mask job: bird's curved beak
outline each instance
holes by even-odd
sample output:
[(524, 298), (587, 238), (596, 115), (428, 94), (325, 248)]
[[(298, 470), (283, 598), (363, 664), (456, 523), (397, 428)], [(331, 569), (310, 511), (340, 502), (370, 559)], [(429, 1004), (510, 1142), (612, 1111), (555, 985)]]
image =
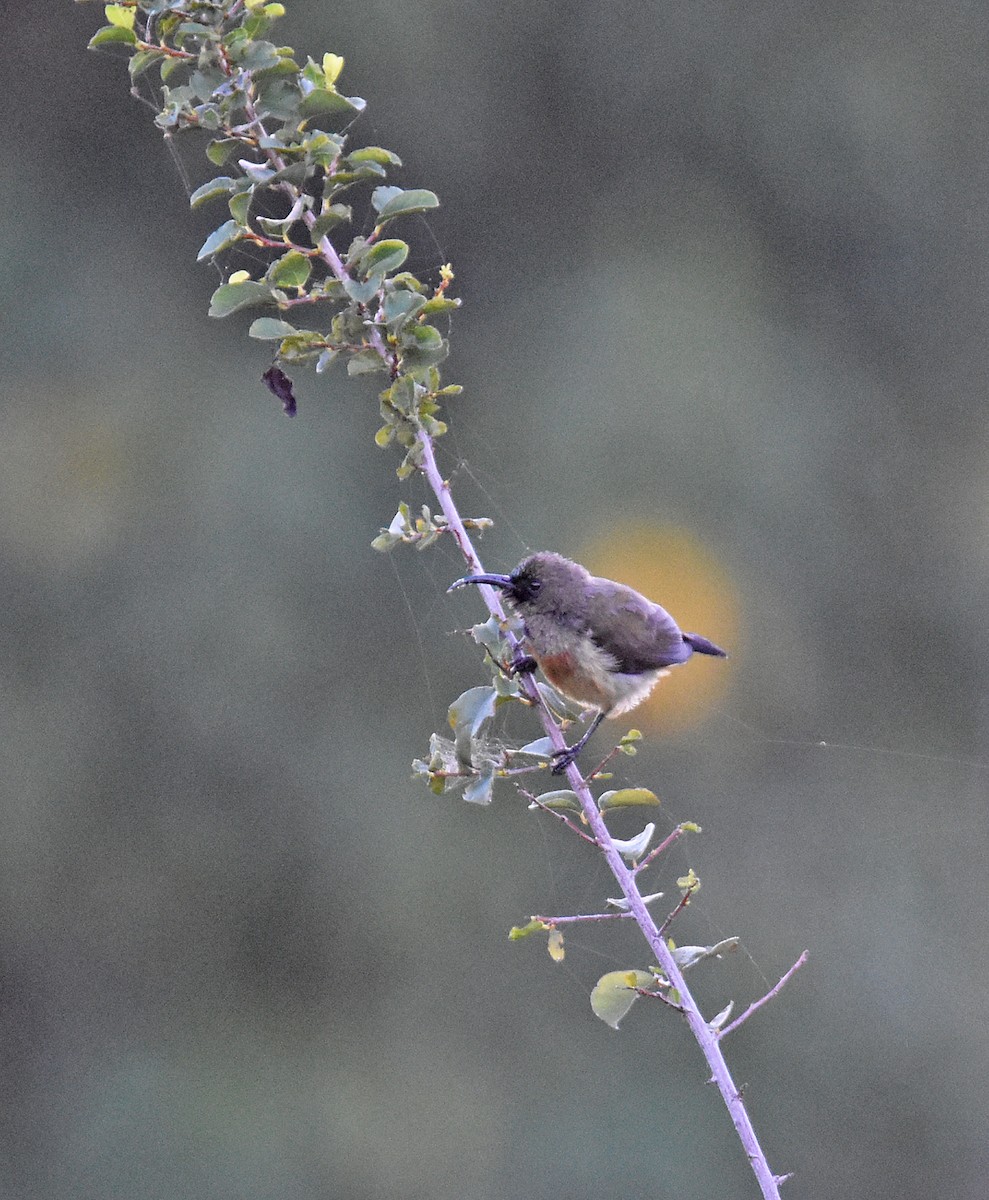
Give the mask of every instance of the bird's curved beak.
[(447, 589), (448, 593), (468, 585), (483, 584), (504, 589), (510, 587), (512, 583), (510, 576), (502, 574), (477, 574), (460, 578)]

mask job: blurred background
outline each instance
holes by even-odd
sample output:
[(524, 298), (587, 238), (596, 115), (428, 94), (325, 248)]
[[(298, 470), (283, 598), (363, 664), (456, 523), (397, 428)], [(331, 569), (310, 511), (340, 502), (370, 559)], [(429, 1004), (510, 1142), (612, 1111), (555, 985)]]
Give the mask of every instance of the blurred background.
[[(635, 724), (648, 734), (640, 755), (616, 763), (616, 780), (660, 793), (660, 829), (699, 822), (652, 876), (669, 895), (689, 865), (704, 888), (675, 933), (682, 944), (739, 934), (743, 950), (693, 973), (707, 1012), (762, 995), (806, 946), (810, 964), (728, 1047), (775, 1170), (795, 1170), (787, 1197), (984, 1198), (989, 1167), (986, 801), (989, 794), (989, 556), (987, 11), (971, 4), (461, 4), (292, 0), (275, 40), (347, 57), (341, 88), (370, 102), (352, 137), (402, 155), (401, 184), (434, 188), (445, 205), (429, 223), (407, 228), (420, 272), (452, 260), (463, 300), (444, 377), (467, 389), (450, 407), (443, 463), (464, 511), (497, 521), (481, 545), (489, 569), (508, 569), (531, 548), (554, 548), (639, 586), (733, 652), (728, 664), (695, 660), (659, 689), (659, 705), (600, 731), (597, 748)], [(183, 179), (115, 56), (86, 53), (100, 7), (24, 0), (0, 16), (5, 93), (0, 542), (4, 638), (0, 671), (0, 1061), (3, 1081), (1, 1194), (21, 1198), (532, 1200), (640, 1193), (686, 1200), (758, 1194), (694, 1044), (673, 1014), (638, 1004), (617, 1034), (592, 1017), (587, 994), (600, 973), (649, 961), (627, 929), (567, 937), (567, 961), (554, 966), (539, 939), (509, 945), (507, 929), (530, 915), (595, 910), (613, 891), (588, 850), (504, 789), (486, 810), (432, 794), (409, 773), (456, 694), (488, 677), (463, 631), (483, 614), (476, 595), (443, 591), (463, 570), (451, 547), (379, 556), (368, 545), (402, 499), (427, 499), (374, 444), (377, 383), (299, 374), (300, 416), (289, 422), (260, 382), (270, 348), (205, 315), (217, 273), (193, 259), (221, 210), (190, 214)], [(205, 171), (192, 148), (182, 162), (193, 184)], [(515, 717), (505, 733), (537, 736)]]

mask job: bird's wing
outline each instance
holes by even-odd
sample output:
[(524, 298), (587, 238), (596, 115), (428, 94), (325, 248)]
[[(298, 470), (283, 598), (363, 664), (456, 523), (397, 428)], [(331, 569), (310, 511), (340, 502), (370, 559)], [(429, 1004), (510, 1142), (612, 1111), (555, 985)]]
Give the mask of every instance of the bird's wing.
[(636, 674), (680, 663), (690, 657), (691, 651), (674, 619), (665, 610), (626, 586), (603, 580), (595, 580), (598, 586), (592, 599), (588, 632), (595, 642), (614, 657), (617, 670), (623, 673)]

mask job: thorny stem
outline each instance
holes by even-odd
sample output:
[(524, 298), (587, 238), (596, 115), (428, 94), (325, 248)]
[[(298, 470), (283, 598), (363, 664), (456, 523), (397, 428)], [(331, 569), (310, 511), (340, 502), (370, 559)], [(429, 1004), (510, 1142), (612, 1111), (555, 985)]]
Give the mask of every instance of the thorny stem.
[(795, 972), (803, 966), (808, 957), (808, 951), (804, 950), (791, 967), (787, 970), (774, 987), (769, 990), (763, 997), (753, 1003), (734, 1021), (720, 1030), (718, 1036), (722, 1038), (737, 1029), (752, 1015), (772, 998), (779, 993)]
[(578, 914), (566, 916), (548, 917), (537, 915), (530, 916), (530, 920), (537, 921), (552, 927), (566, 924), (594, 922), (627, 919), (631, 919), (633, 915), (629, 912), (612, 912), (608, 913)]
[(683, 893), (679, 902), (675, 908), (667, 917), (659, 928), (658, 932), (660, 936), (664, 935), (675, 919), (690, 903), (693, 890), (689, 889)]
[(634, 866), (634, 873), (638, 874), (645, 869), (667, 849), (677, 841), (685, 832), (684, 825), (679, 825), (643, 859)]
[[(681, 1010), (710, 1068), (712, 1080), (719, 1089), (765, 1200), (780, 1200), (779, 1186), (783, 1179), (771, 1170), (748, 1113), (740, 1090), (734, 1081), (719, 1044), (719, 1035), (704, 1018), (668, 946), (647, 907), (637, 885), (634, 871), (628, 868), (614, 843), (587, 783), (574, 762), (566, 770), (568, 782), (578, 797), (595, 840), (629, 905), (629, 910), (642, 932), (666, 978), (679, 995)], [(452, 498), (449, 485), (438, 470), (432, 440), (424, 430), (419, 430), (422, 447), (420, 469), (436, 497), (472, 573), (482, 573), (482, 565)], [(530, 674), (521, 676), (520, 685), (537, 710), (544, 729), (555, 748), (565, 748), (562, 732), (543, 701)], [(491, 614), (502, 621), (506, 617), (495, 589), (482, 585), (478, 588)]]
[[(574, 762), (565, 771), (570, 784), (578, 797), (594, 839), (629, 904), (629, 915), (636, 921), (671, 987), (678, 993), (681, 1010), (710, 1068), (712, 1080), (720, 1091), (765, 1200), (780, 1200), (779, 1185), (788, 1176), (777, 1176), (771, 1170), (744, 1103), (719, 1046), (719, 1036), (738, 1026), (738, 1021), (719, 1033), (706, 1022), (639, 890), (634, 870), (630, 870), (617, 850), (588, 785)], [(482, 573), (482, 564), (436, 460), (433, 439), (420, 424), (417, 465), (432, 490), (471, 573)], [(539, 693), (531, 673), (520, 676), (519, 688), (537, 711), (545, 732), (556, 750), (567, 749), (562, 732)], [(342, 282), (349, 280), (349, 271), (327, 235), (318, 240), (317, 249), (335, 277)], [(394, 374), (400, 369), (378, 326), (368, 325), (367, 340)], [(478, 589), (490, 613), (502, 622), (507, 619), (497, 590), (482, 584)], [(264, 135), (264, 127), (248, 97), (247, 110), (251, 125)], [(759, 1006), (776, 993), (796, 967), (754, 1008)], [(317, 220), (311, 211), (301, 217), (310, 229)], [(269, 150), (266, 156), (273, 165), (281, 166), (280, 156)], [(519, 641), (510, 631), (508, 637), (513, 649), (519, 649)], [(285, 191), (295, 189), (284, 183)]]
[(523, 788), (519, 787), (519, 791), (530, 801), (532, 806), (539, 808), (550, 816), (559, 820), (564, 824), (574, 833), (584, 840), (592, 844), (596, 844), (595, 839), (587, 834), (571, 821), (566, 813), (555, 810), (545, 804), (536, 796)]

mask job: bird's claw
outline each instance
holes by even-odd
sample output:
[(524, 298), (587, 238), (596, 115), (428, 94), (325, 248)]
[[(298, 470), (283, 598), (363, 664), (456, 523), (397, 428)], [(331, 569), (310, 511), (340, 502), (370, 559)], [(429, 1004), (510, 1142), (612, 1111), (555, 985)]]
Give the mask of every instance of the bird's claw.
[(555, 776), (562, 775), (575, 760), (581, 747), (577, 746), (557, 751), (551, 756), (551, 774)]
[(510, 677), (514, 677), (521, 674), (531, 673), (535, 671), (538, 665), (536, 660), (531, 655), (523, 654), (518, 654), (508, 665), (507, 672)]

